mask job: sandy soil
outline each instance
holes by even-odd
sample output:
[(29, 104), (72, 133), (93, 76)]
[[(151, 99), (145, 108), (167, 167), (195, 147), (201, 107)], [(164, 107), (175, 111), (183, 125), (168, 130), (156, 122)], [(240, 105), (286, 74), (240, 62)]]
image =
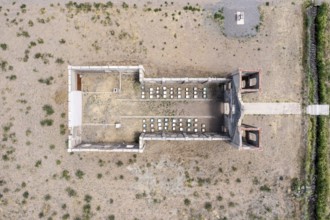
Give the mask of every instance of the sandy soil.
[[(243, 122), (262, 127), (262, 151), (237, 151), (225, 143), (197, 142), (193, 143), (167, 142), (149, 143), (143, 154), (98, 154), (94, 153), (70, 154), (66, 151), (67, 133), (61, 134), (61, 125), (67, 125), (67, 65), (106, 64), (143, 64), (149, 76), (200, 76), (217, 75), (222, 76), (234, 71), (239, 67), (247, 69), (262, 68), (262, 93), (244, 96), (245, 101), (271, 102), (282, 101), (300, 102), (302, 82), (302, 22), (301, 1), (280, 1), (271, 1), (269, 6), (261, 5), (263, 20), (258, 34), (254, 37), (241, 39), (227, 38), (221, 32), (222, 28), (212, 18), (212, 12), (208, 10), (198, 12), (184, 11), (185, 2), (166, 5), (163, 1), (138, 1), (136, 9), (130, 1), (128, 9), (124, 9), (121, 2), (115, 2), (113, 8), (108, 10), (110, 21), (105, 12), (98, 11), (86, 13), (68, 12), (63, 2), (50, 7), (50, 1), (39, 1), (26, 3), (25, 14), (22, 1), (12, 2), (0, 1), (0, 44), (7, 44), (7, 50), (0, 49), (0, 60), (9, 62), (0, 73), (0, 119), (2, 139), (0, 143), (1, 165), (0, 182), (0, 219), (85, 219), (89, 217), (93, 219), (128, 219), (215, 219), (219, 218), (236, 219), (294, 219), (300, 217), (298, 203), (289, 192), (291, 179), (300, 175), (303, 147), (301, 140), (301, 116), (246, 117)], [(42, 107), (47, 104), (51, 105), (56, 113), (47, 116)], [(53, 119), (52, 126), (41, 126), (40, 120)], [(199, 7), (209, 7), (218, 3), (208, 0)], [(49, 78), (50, 85), (38, 81)], [(157, 8), (162, 8), (157, 13), (153, 10)], [(195, 5), (198, 0), (189, 2)], [(144, 11), (149, 7), (153, 11)]]

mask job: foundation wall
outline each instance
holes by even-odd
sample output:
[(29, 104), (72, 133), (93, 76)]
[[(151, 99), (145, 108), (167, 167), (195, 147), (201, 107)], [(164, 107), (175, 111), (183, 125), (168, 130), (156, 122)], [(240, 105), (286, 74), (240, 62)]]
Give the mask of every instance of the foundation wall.
[(180, 141), (215, 141), (219, 140), (222, 141), (229, 140), (231, 139), (227, 136), (224, 136), (219, 134), (213, 133), (191, 134), (183, 133), (166, 133), (156, 134), (144, 133), (146, 134), (141, 134), (143, 140), (150, 140), (165, 141), (169, 140)]

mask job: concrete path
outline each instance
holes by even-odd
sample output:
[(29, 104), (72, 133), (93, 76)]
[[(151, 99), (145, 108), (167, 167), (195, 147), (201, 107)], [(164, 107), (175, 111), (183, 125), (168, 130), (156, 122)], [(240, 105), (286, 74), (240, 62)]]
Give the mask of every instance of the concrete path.
[(301, 104), (299, 103), (244, 103), (244, 114), (247, 115), (287, 115), (302, 114)]
[(307, 114), (312, 115), (329, 115), (329, 105), (309, 105), (306, 110)]

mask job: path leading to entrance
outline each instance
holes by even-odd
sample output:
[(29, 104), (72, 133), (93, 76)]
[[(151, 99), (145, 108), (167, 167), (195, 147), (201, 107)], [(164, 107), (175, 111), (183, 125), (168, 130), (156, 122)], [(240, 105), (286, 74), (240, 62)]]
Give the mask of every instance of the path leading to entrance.
[(291, 115), (302, 114), (301, 104), (299, 103), (244, 103), (244, 114), (247, 115)]

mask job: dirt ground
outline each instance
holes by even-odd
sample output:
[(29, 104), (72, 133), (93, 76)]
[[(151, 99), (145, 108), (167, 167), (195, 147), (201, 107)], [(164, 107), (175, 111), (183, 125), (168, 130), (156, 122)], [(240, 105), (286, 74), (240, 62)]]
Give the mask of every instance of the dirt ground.
[[(198, 142), (153, 142), (148, 144), (143, 154), (99, 153), (67, 153), (67, 89), (67, 65), (112, 65), (121, 64), (128, 65), (143, 64), (148, 76), (224, 76), (240, 67), (246, 69), (262, 69), (262, 93), (243, 96), (243, 101), (272, 102), (301, 102), (302, 80), (302, 36), (303, 20), (301, 8), (302, 1), (270, 1), (269, 6), (261, 2), (262, 23), (256, 36), (248, 38), (231, 38), (223, 36), (221, 24), (212, 19), (217, 1), (208, 0), (196, 6), (197, 0), (190, 1), (190, 5), (206, 10), (197, 11), (183, 10), (187, 2), (137, 1), (128, 3), (128, 8), (119, 1), (104, 11), (79, 12), (69, 11), (64, 2), (38, 1), (19, 1), (15, 3), (2, 0), (0, 4), (0, 44), (7, 44), (6, 49), (0, 47), (0, 91), (1, 95), (0, 108), (1, 139), (0, 144), (0, 219), (200, 219), (300, 219), (299, 203), (290, 193), (291, 179), (299, 176), (304, 148), (302, 140), (301, 116), (251, 116), (243, 118), (245, 123), (261, 127), (263, 151), (238, 151), (226, 143)], [(55, 113), (43, 111), (43, 105), (51, 105)], [(50, 125), (40, 125), (44, 119)]]

